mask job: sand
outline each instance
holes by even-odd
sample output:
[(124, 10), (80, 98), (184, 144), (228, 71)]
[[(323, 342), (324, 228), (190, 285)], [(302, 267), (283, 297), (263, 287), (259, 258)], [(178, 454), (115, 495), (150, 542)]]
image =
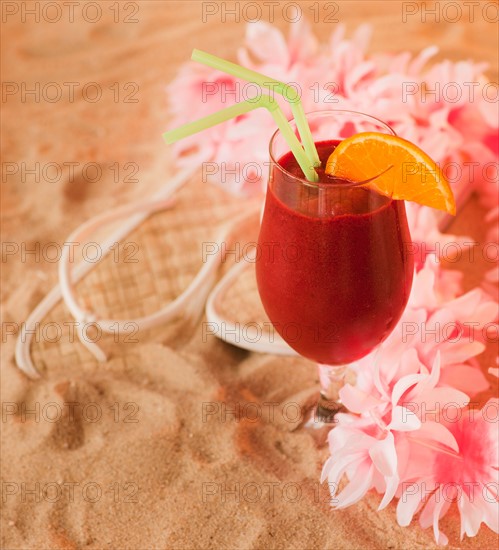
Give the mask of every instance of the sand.
[[(163, 327), (134, 335), (136, 342), (114, 341), (112, 336), (99, 341), (111, 358), (100, 365), (66, 329), (58, 339), (53, 326), (65, 328), (72, 318), (61, 303), (42, 320), (30, 351), (43, 378), (32, 382), (13, 365), (14, 330), (48, 289), (54, 277), (33, 271), (25, 278), (26, 264), (10, 262), (7, 273), (12, 288), (3, 301), (4, 343), (2, 347), (2, 543), (4, 548), (173, 548), (177, 549), (344, 548), (434, 548), (432, 533), (416, 526), (403, 529), (396, 525), (394, 504), (378, 514), (379, 497), (373, 494), (345, 511), (330, 511), (327, 487), (319, 484), (320, 469), (328, 454), (307, 431), (297, 429), (299, 409), (316, 396), (318, 384), (314, 365), (305, 359), (247, 352), (224, 343), (208, 331), (205, 316), (176, 320)], [(196, 177), (180, 194), (176, 210), (155, 215), (126, 239), (139, 245), (136, 264), (114, 262), (111, 255), (77, 286), (79, 296), (98, 313), (128, 317), (151, 312), (191, 281), (202, 253), (198, 245), (210, 236), (202, 211), (225, 212), (230, 215), (238, 203), (214, 188), (208, 201), (198, 202), (194, 213), (191, 201), (199, 194), (200, 183)], [(222, 308), (229, 318), (265, 323), (249, 269), (227, 296)], [(476, 539), (459, 544), (456, 513), (444, 518), (442, 525), (455, 548), (493, 548), (498, 537), (485, 527)], [(177, 219), (195, 219), (187, 230)], [(237, 290), (239, 284), (248, 292), (243, 296)], [(51, 206), (42, 196), (40, 205)], [(62, 226), (65, 215), (58, 213)]]

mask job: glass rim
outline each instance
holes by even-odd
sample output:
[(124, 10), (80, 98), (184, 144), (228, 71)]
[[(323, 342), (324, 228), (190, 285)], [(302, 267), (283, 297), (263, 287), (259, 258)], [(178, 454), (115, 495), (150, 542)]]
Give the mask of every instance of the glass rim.
[[(342, 183), (326, 182), (312, 182), (303, 177), (293, 174), (280, 165), (273, 155), (272, 149), (276, 139), (281, 132), (278, 128), (271, 136), (269, 144), (269, 153), (272, 165), (273, 164), (290, 179), (294, 180), (301, 185), (319, 189), (322, 188), (329, 188), (340, 187), (344, 188), (359, 187), (368, 183), (374, 180), (384, 173), (383, 172), (365, 180), (358, 182), (350, 181), (342, 179)], [(372, 121), (387, 129), (389, 134), (396, 136), (396, 134), (392, 127), (385, 122), (371, 115), (366, 114), (359, 111), (338, 109), (311, 111), (305, 113), (305, 117), (314, 116), (351, 115), (359, 116)], [(294, 117), (288, 121), (294, 123)]]

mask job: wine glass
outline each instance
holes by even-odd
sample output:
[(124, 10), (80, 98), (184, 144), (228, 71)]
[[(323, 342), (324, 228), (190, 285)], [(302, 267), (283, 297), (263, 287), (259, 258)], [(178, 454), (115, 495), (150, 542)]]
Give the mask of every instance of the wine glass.
[[(277, 331), (288, 344), (301, 355), (318, 363), (321, 389), (316, 414), (321, 423), (332, 423), (336, 412), (341, 409), (338, 393), (349, 364), (369, 354), (391, 333), (401, 316), (408, 300), (413, 278), (413, 259), (410, 253), (410, 238), (404, 203), (373, 191), (362, 182), (334, 178), (324, 173), (327, 158), (341, 140), (360, 132), (395, 133), (389, 126), (373, 117), (352, 111), (326, 111), (307, 114), (307, 118), (321, 161), (318, 184), (307, 181), (279, 131), (275, 132), (270, 142), (270, 171), (264, 210), (259, 237), (259, 253), (256, 263), (256, 274), (259, 293), (266, 312)], [(368, 163), (370, 159), (363, 157), (358, 161)], [(380, 174), (370, 174), (372, 180)]]

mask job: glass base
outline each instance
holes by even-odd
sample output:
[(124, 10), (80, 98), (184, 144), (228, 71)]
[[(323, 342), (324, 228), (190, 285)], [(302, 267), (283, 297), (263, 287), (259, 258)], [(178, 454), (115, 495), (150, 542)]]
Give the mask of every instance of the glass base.
[(342, 404), (339, 396), (339, 392), (345, 383), (345, 376), (348, 371), (348, 382), (352, 381), (348, 365), (332, 366), (319, 364), (318, 366), (321, 390), (320, 388), (319, 399), (315, 403), (311, 402), (305, 407), (307, 411), (304, 415), (302, 421), (296, 429), (306, 429), (320, 448), (327, 444), (327, 436), (337, 423), (336, 414), (348, 411)]
[(319, 402), (317, 404), (316, 409), (314, 415), (314, 421), (321, 423), (328, 424), (334, 424), (338, 422), (335, 419), (336, 414), (340, 412), (345, 412), (346, 410), (339, 400), (337, 401), (333, 401), (326, 398), (321, 394)]
[(319, 364), (318, 366), (321, 389), (319, 401), (316, 408), (316, 416), (318, 420), (327, 423), (336, 423), (334, 418), (337, 413), (345, 410), (341, 402), (339, 393), (345, 382), (345, 377), (348, 367), (347, 365), (334, 366)]

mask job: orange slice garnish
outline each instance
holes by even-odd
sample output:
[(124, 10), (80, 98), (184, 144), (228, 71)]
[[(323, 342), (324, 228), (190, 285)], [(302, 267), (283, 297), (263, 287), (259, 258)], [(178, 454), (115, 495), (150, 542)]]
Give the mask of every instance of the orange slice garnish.
[(411, 142), (395, 136), (372, 132), (358, 133), (340, 142), (328, 159), (325, 170), (326, 174), (352, 181), (360, 181), (371, 180), (365, 186), (393, 199), (411, 201), (438, 209), (454, 215), (456, 211), (454, 196), (450, 187), (438, 165), (423, 151)]

